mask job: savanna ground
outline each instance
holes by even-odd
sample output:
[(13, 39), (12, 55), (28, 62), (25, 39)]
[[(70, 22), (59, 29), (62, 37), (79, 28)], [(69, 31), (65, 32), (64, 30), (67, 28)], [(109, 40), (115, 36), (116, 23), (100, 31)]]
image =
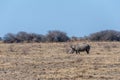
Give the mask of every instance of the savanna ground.
[(70, 44), (75, 44), (78, 42), (74, 42), (70, 43), (71, 42), (68, 42), (64, 43), (29, 43), (9, 44), (1, 43), (0, 46), (0, 80), (120, 80), (120, 42), (86, 42), (91, 45), (91, 50), (89, 55), (85, 52), (81, 52), (81, 54), (72, 54), (66, 53), (66, 51), (69, 47)]

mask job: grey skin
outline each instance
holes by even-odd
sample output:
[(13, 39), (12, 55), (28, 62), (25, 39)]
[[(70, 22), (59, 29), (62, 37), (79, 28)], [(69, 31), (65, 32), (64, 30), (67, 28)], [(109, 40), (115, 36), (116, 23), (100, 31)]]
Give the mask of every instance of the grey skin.
[(78, 45), (73, 45), (69, 46), (71, 47), (71, 53), (77, 52), (76, 53), (76, 54), (79, 53), (80, 55), (80, 52), (85, 51), (86, 51), (88, 55), (90, 50), (90, 45), (86, 44), (76, 44)]

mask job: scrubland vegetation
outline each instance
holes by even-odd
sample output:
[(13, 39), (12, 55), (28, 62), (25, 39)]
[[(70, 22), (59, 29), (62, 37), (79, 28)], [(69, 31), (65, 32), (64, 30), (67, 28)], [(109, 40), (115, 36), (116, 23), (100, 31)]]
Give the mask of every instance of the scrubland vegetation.
[[(48, 34), (44, 35), (40, 34), (23, 32), (19, 32), (16, 34), (10, 33), (6, 34), (3, 38), (0, 38), (1, 42), (0, 43), (0, 80), (119, 80), (120, 78), (120, 41), (120, 32), (118, 31), (110, 30), (107, 30), (103, 31), (97, 32), (81, 38), (82, 37), (68, 37), (66, 33), (65, 32), (57, 31), (49, 31)], [(80, 54), (72, 53), (74, 54), (67, 53), (70, 49), (70, 45), (78, 44), (79, 43), (86, 43), (90, 45), (90, 53), (88, 54), (85, 52), (81, 52)]]
[[(120, 42), (83, 42), (80, 41), (76, 42), (72, 42), (52, 43), (15, 43), (11, 44), (5, 43), (0, 43), (0, 80), (119, 80), (120, 78)], [(66, 53), (67, 50), (71, 44), (75, 44), (78, 43), (87, 43), (91, 45), (90, 55), (85, 52), (81, 52), (81, 54), (72, 54)]]
[(36, 43), (43, 42), (62, 42), (75, 41), (79, 41), (83, 40), (84, 42), (84, 40), (91, 41), (120, 41), (120, 33), (119, 31), (111, 30), (106, 30), (98, 32), (96, 32), (84, 37), (79, 37), (81, 36), (77, 37), (75, 36), (69, 37), (67, 34), (67, 33), (57, 30), (52, 30), (54, 31), (48, 31), (48, 32), (46, 35), (33, 33), (22, 32), (24, 31), (19, 32), (16, 34), (11, 33), (7, 33), (3, 38), (0, 38), (0, 40), (4, 42), (5, 43), (22, 43), (27, 42), (25, 43), (38, 42)]

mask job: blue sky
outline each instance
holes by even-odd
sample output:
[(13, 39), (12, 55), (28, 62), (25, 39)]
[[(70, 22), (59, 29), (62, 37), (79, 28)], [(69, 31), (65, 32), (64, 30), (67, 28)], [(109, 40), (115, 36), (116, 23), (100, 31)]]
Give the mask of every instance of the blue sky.
[(0, 0), (0, 36), (4, 36), (7, 33), (16, 33), (20, 31), (30, 32), (42, 34), (46, 34), (49, 30), (58, 30), (66, 32), (68, 35), (69, 36), (76, 36), (80, 37), (82, 36), (86, 36), (92, 33), (103, 30), (110, 29), (116, 30), (120, 31), (120, 0)]

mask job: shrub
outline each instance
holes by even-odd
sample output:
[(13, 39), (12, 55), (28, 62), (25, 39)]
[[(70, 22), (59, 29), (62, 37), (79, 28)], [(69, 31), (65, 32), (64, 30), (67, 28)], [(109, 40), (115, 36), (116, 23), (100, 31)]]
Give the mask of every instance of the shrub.
[(18, 33), (17, 33), (16, 37), (19, 41), (20, 42), (26, 42), (24, 41), (28, 42), (29, 40), (29, 34), (25, 32), (20, 32)]
[(120, 32), (112, 30), (105, 30), (103, 31), (97, 32), (90, 35), (89, 38), (90, 40), (95, 41), (120, 41)]
[(0, 41), (2, 41), (2, 37), (0, 37)]
[(29, 39), (30, 41), (35, 42), (45, 42), (46, 41), (46, 37), (44, 36), (45, 35), (32, 33), (28, 35), (30, 36)]
[(49, 31), (46, 37), (48, 42), (65, 42), (69, 40), (69, 38), (66, 34), (65, 32), (57, 31), (59, 30), (55, 30), (53, 31)]
[(8, 43), (12, 43), (17, 41), (16, 36), (15, 34), (9, 33), (5, 35), (3, 39), (3, 42)]
[(44, 35), (32, 33), (23, 32), (19, 32), (16, 34), (9, 33), (4, 36), (3, 41), (6, 43), (15, 43), (16, 42), (17, 43), (26, 42), (30, 43), (28, 42), (45, 42), (46, 41), (46, 37)]

